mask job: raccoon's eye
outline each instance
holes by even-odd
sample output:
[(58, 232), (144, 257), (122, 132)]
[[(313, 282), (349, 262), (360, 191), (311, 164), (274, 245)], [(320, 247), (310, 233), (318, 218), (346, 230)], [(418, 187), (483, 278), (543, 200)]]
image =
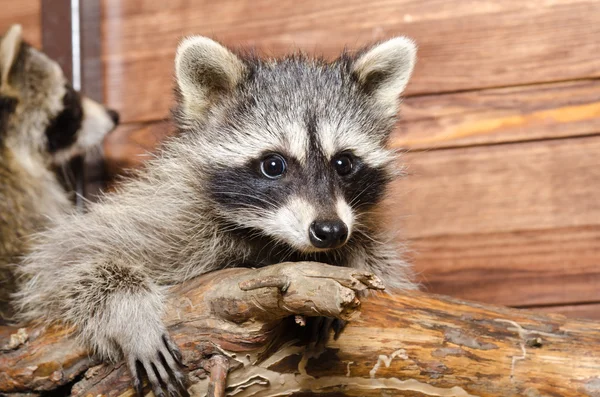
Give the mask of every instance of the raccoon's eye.
[(335, 157), (332, 161), (333, 165), (337, 172), (340, 176), (344, 176), (350, 174), (353, 169), (353, 161), (352, 157), (348, 154), (342, 154)]
[(262, 174), (271, 179), (275, 179), (281, 177), (285, 172), (286, 168), (286, 164), (285, 159), (281, 156), (277, 154), (272, 154), (262, 160), (260, 167)]

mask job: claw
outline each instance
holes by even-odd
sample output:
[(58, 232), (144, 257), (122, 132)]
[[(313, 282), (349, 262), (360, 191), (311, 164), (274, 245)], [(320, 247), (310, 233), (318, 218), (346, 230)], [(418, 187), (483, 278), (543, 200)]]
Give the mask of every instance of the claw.
[(189, 396), (186, 385), (185, 384), (185, 376), (179, 372), (175, 373), (174, 373), (178, 388), (181, 392), (181, 395), (185, 397), (185, 396)]
[(173, 387), (174, 386), (169, 383), (167, 385), (167, 392), (169, 397), (178, 397), (181, 395), (178, 390)]
[[(181, 365), (179, 364), (174, 356), (168, 348), (167, 346), (159, 352), (159, 356), (163, 365), (163, 367), (170, 371), (171, 375), (168, 380), (170, 381), (175, 381), (178, 389), (181, 393), (177, 395), (187, 395), (187, 389), (185, 385), (185, 376), (179, 369)], [(167, 380), (163, 379), (166, 384)]]
[[(181, 396), (186, 389), (183, 383), (184, 376), (178, 369), (172, 357), (171, 358), (167, 351), (159, 353), (160, 363), (155, 363), (154, 367), (159, 376), (160, 380), (167, 386), (167, 391), (169, 395), (177, 396), (177, 397)], [(181, 387), (181, 390), (177, 390), (172, 381), (176, 380), (178, 385)], [(169, 369), (170, 373), (166, 371)]]
[(136, 394), (137, 397), (142, 397), (144, 396), (142, 382), (138, 379), (135, 380), (133, 384)]
[(185, 376), (178, 372), (176, 373), (175, 374), (175, 379), (177, 383), (178, 388), (181, 393), (180, 395), (184, 397), (189, 397), (189, 393), (185, 384)]
[(142, 381), (138, 378), (135, 378), (137, 379), (133, 382), (133, 386), (137, 397), (143, 397), (144, 395), (143, 389), (143, 385)]
[(163, 334), (163, 341), (169, 352), (170, 352), (172, 356), (180, 366), (185, 367), (184, 363), (183, 362), (182, 354), (178, 347), (172, 340), (169, 335), (165, 334), (164, 336)]
[(186, 378), (181, 369), (183, 365), (182, 360), (182, 355), (177, 346), (168, 335), (163, 335), (163, 339), (164, 345), (158, 349), (153, 358), (147, 359), (137, 359), (135, 355), (131, 355), (127, 360), (127, 364), (131, 374), (133, 389), (134, 387), (137, 397), (143, 397), (143, 374), (145, 373), (155, 397), (180, 397), (178, 396), (190, 397), (186, 387)]
[(190, 397), (190, 395), (185, 385), (186, 384), (180, 383), (178, 381), (177, 389), (179, 394), (178, 395), (182, 397)]

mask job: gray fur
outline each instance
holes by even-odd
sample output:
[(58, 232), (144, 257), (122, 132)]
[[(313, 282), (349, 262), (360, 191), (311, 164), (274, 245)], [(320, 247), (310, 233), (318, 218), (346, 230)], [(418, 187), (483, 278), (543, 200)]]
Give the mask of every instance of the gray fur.
[(27, 251), (30, 243), (30, 235), (41, 230), (49, 223), (49, 219), (62, 216), (73, 209), (67, 192), (58, 181), (54, 168), (63, 164), (84, 151), (95, 146), (114, 125), (104, 108), (85, 98), (82, 130), (78, 132), (79, 139), (71, 145), (53, 153), (48, 150), (48, 141), (45, 131), (50, 124), (64, 109), (63, 98), (65, 94), (67, 81), (57, 63), (22, 41), (20, 25), (13, 25), (0, 40), (0, 260), (0, 322), (11, 315), (9, 294), (16, 286), (13, 267)]
[[(385, 147), (396, 117), (389, 114), (390, 91), (399, 97), (414, 65), (414, 45), (406, 39), (397, 39), (391, 59), (379, 52), (375, 64), (386, 66), (371, 79), (370, 71), (357, 66), (372, 49), (355, 56), (344, 55), (332, 64), (298, 55), (276, 60), (262, 60), (255, 57), (236, 55), (207, 38), (188, 38), (179, 49), (176, 62), (179, 104), (174, 113), (180, 132), (136, 178), (128, 181), (114, 194), (106, 196), (87, 212), (58, 219), (53, 228), (39, 235), (35, 247), (23, 263), (22, 272), (29, 280), (19, 294), (23, 318), (65, 322), (74, 326), (81, 342), (103, 357), (114, 360), (125, 356), (130, 364), (136, 361), (163, 366), (156, 359), (156, 352), (165, 349), (161, 337), (166, 332), (161, 320), (166, 287), (214, 270), (234, 266), (263, 266), (287, 260), (309, 259), (374, 271), (392, 288), (416, 288), (409, 278), (410, 272), (374, 214), (382, 196), (373, 194), (363, 201), (364, 192), (382, 191), (395, 174), (396, 155)], [(304, 241), (307, 231), (298, 229), (309, 216), (340, 217), (353, 229), (345, 246), (332, 251), (311, 249)], [(353, 181), (342, 182), (330, 172), (329, 158), (341, 150), (355, 152), (365, 170), (379, 178), (363, 184), (354, 201), (346, 198)], [(259, 179), (254, 162), (271, 152), (283, 153), (289, 160), (289, 171), (268, 194), (258, 192), (268, 181)], [(396, 56), (403, 49), (405, 58)], [(381, 90), (388, 94), (382, 101)]]

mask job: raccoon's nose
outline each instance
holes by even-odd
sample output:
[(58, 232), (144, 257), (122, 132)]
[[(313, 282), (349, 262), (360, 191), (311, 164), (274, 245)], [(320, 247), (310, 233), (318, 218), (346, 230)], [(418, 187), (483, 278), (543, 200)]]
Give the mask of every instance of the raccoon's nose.
[(107, 109), (107, 112), (109, 116), (115, 125), (115, 126), (119, 124), (120, 116), (118, 112), (114, 110), (110, 109)]
[(348, 236), (348, 229), (345, 223), (340, 220), (319, 220), (314, 222), (310, 225), (309, 232), (310, 240), (313, 246), (317, 248), (335, 248), (344, 244)]

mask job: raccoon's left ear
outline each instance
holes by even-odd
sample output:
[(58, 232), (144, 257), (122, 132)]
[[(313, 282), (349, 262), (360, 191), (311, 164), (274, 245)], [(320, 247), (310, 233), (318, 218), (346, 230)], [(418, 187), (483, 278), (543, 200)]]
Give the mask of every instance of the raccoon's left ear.
[(194, 36), (184, 40), (178, 47), (175, 62), (175, 69), (178, 88), (182, 96), (184, 111), (194, 117), (203, 118), (211, 104), (221, 96), (229, 94), (240, 82), (246, 74), (247, 67), (242, 60), (222, 45), (208, 38), (200, 36)]
[(397, 113), (401, 93), (403, 92), (413, 71), (416, 60), (416, 44), (410, 39), (406, 37), (396, 37), (375, 46), (359, 56), (353, 63), (352, 70), (358, 81), (363, 87), (382, 107), (387, 114), (392, 115)]
[(4, 88), (8, 82), (9, 73), (17, 56), (22, 40), (22, 29), (21, 25), (12, 25), (2, 38), (0, 45), (0, 88)]

